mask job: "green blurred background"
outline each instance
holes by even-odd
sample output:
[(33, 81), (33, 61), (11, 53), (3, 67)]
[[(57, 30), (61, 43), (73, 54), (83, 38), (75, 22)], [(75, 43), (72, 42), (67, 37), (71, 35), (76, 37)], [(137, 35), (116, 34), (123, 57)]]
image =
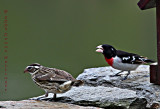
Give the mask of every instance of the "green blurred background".
[[(101, 54), (95, 52), (95, 46), (102, 44), (110, 44), (116, 47), (114, 48), (125, 50), (129, 52), (134, 52), (148, 57), (152, 59), (156, 60), (156, 26), (155, 9), (151, 9), (143, 11), (138, 8), (137, 3), (140, 0), (0, 0), (0, 11), (2, 14), (4, 9), (8, 9), (8, 46), (9, 46), (7, 56), (8, 54), (8, 66), (7, 73), (8, 81), (7, 92), (4, 92), (4, 62), (3, 55), (4, 57), (3, 48), (3, 40), (0, 40), (1, 47), (0, 62), (0, 100), (20, 100), (44, 94), (44, 91), (37, 87), (33, 82), (29, 74), (24, 74), (23, 71), (26, 66), (32, 63), (36, 62), (49, 67), (53, 67), (65, 70), (71, 73), (75, 77), (82, 73), (85, 68), (108, 66)], [(3, 29), (3, 18), (1, 18), (1, 28), (0, 33)], [(2, 38), (2, 33), (0, 37)], [(0, 15), (3, 17), (3, 14)]]

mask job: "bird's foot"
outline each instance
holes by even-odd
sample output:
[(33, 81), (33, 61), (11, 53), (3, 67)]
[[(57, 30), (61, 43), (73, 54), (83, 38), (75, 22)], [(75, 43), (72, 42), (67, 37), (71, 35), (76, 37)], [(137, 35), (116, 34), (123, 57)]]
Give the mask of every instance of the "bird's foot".
[(119, 72), (113, 75), (110, 75), (110, 77), (121, 76), (120, 73), (124, 72), (122, 71)]
[(50, 98), (47, 100), (46, 101), (54, 102), (58, 101), (58, 98), (54, 99), (56, 98)]
[[(110, 75), (110, 77), (121, 76), (121, 74), (120, 73), (124, 72), (122, 71), (120, 72), (119, 72), (114, 75)], [(123, 78), (121, 79), (122, 81), (127, 79), (129, 74), (130, 74), (130, 71), (128, 71), (127, 75)]]
[(116, 74), (114, 75), (110, 75), (110, 77), (113, 77), (120, 76), (122, 75)]
[(54, 102), (52, 101), (58, 101), (58, 98), (56, 98), (56, 94), (54, 94), (53, 98), (43, 98), (42, 100)]
[(122, 81), (127, 79), (130, 74), (130, 72), (129, 70), (127, 74), (122, 80)]
[(42, 100), (46, 98), (42, 96), (43, 97), (40, 97), (36, 98), (38, 97), (33, 98), (29, 98), (29, 100)]
[(35, 99), (41, 101), (43, 100), (46, 101), (50, 98), (41, 97), (39, 98)]
[(122, 78), (122, 81), (126, 80), (128, 77), (129, 76), (124, 76), (126, 77)]
[(46, 96), (40, 96), (42, 97), (37, 97), (29, 99), (30, 100), (35, 100), (42, 101), (42, 100), (46, 101), (51, 98), (47, 98)]
[(45, 101), (56, 101), (52, 98), (50, 98)]
[(122, 80), (122, 81), (127, 79), (129, 74), (131, 73), (128, 73)]
[[(110, 75), (110, 77), (113, 77), (120, 76), (122, 75), (118, 75), (116, 74), (114, 75)], [(125, 76), (125, 77), (121, 79), (123, 81), (127, 79), (128, 77), (129, 76)]]
[(32, 99), (32, 100), (45, 101), (57, 101), (57, 99), (51, 98), (46, 98), (42, 97), (44, 98), (41, 97), (40, 98)]

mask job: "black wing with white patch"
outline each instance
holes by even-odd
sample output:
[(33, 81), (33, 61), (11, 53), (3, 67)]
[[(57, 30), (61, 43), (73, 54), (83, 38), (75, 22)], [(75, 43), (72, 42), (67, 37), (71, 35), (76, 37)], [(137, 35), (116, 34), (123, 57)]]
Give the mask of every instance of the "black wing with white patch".
[(135, 64), (139, 64), (146, 63), (145, 61), (147, 61), (147, 57), (140, 56), (136, 54), (132, 53), (125, 52), (120, 50), (117, 50), (117, 56), (121, 58), (123, 63)]

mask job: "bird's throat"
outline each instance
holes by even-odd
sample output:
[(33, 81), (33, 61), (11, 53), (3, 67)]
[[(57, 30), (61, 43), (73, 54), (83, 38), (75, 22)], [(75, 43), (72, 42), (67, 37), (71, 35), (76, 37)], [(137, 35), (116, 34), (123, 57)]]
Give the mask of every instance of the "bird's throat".
[(111, 66), (113, 65), (113, 58), (108, 59), (105, 57), (106, 62)]

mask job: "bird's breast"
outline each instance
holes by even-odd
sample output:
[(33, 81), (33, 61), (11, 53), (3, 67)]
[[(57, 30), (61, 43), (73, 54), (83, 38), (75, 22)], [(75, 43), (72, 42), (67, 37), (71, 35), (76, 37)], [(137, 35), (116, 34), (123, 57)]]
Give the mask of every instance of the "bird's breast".
[(123, 63), (121, 59), (122, 58), (120, 58), (116, 56), (117, 57), (114, 57), (113, 61), (114, 59), (112, 66), (113, 68), (124, 71), (129, 71), (134, 70), (140, 65), (138, 64)]
[(113, 65), (113, 58), (108, 59), (105, 57), (106, 62), (111, 66)]

